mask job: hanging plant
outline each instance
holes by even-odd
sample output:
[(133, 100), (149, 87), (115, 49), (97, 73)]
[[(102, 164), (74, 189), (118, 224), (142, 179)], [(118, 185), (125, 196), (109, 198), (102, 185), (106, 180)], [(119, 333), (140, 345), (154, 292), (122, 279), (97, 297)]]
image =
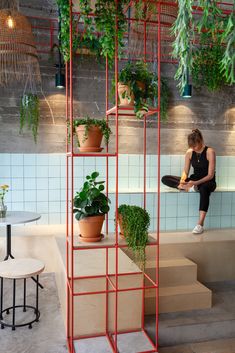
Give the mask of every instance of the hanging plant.
[[(157, 75), (149, 70), (147, 64), (142, 61), (134, 63), (129, 63), (120, 71), (118, 79), (121, 84), (128, 86), (121, 94), (121, 98), (127, 98), (130, 102), (133, 96), (134, 104), (134, 111), (137, 117), (138, 118), (142, 118), (144, 114), (143, 111), (148, 112), (150, 106), (156, 105), (158, 97), (158, 79)], [(160, 113), (162, 121), (167, 119), (167, 112), (169, 100), (169, 89), (167, 85), (166, 79), (161, 78), (161, 92)], [(114, 93), (115, 87), (115, 83), (113, 80), (113, 86), (112, 90)]]
[(28, 94), (24, 94), (22, 98), (21, 97), (20, 108), (20, 132), (21, 134), (24, 128), (26, 124), (27, 125), (29, 130), (31, 129), (35, 144), (37, 141), (38, 130), (39, 122), (39, 99), (37, 95), (35, 94), (30, 93)]
[[(136, 261), (140, 263), (141, 268), (144, 268), (145, 260), (145, 248), (147, 244), (148, 240), (148, 230), (150, 223), (150, 217), (147, 211), (141, 207), (130, 205), (126, 205), (124, 204), (119, 206), (118, 211), (119, 222), (121, 229), (122, 234), (125, 238), (128, 246), (128, 248), (132, 250)], [(121, 216), (121, 221), (119, 220)]]
[[(208, 56), (212, 59), (214, 55), (217, 57), (212, 60), (217, 62), (218, 66), (224, 74), (223, 78), (224, 82), (232, 84), (234, 81), (234, 45), (235, 41), (234, 20), (234, 13), (229, 16), (225, 16), (215, 0), (210, 1), (204, 0), (199, 0), (198, 4), (202, 9), (202, 14), (199, 19), (193, 17), (193, 8), (194, 0), (178, 0), (178, 16), (172, 28), (172, 33), (175, 37), (173, 44), (173, 57), (179, 60), (179, 62), (177, 71), (174, 78), (180, 82), (178, 84), (181, 94), (187, 82), (187, 71), (191, 73), (194, 69), (194, 76), (200, 76), (196, 70), (199, 70), (199, 60), (202, 64), (199, 54), (199, 49), (203, 51), (204, 47), (200, 48), (195, 42), (195, 38), (198, 34), (200, 43), (205, 31), (209, 34), (213, 40), (210, 44)], [(222, 51), (224, 46), (223, 42), (226, 46), (222, 54)], [(215, 47), (215, 49), (212, 49), (212, 42)], [(197, 61), (195, 65), (193, 64), (194, 60)], [(219, 46), (222, 46), (221, 50), (219, 50)], [(212, 74), (218, 76), (216, 72)], [(204, 71), (203, 67), (200, 71)], [(212, 83), (209, 87), (213, 87)], [(217, 84), (213, 84), (216, 88)]]
[(223, 57), (224, 52), (224, 48), (217, 42), (213, 44), (211, 36), (204, 32), (203, 37), (205, 37), (200, 46), (193, 54), (193, 59), (192, 72), (191, 70), (193, 84), (195, 88), (199, 88), (203, 86), (207, 87), (210, 92), (215, 91), (221, 88), (225, 84), (227, 83), (226, 77), (224, 73), (221, 73), (220, 64)]

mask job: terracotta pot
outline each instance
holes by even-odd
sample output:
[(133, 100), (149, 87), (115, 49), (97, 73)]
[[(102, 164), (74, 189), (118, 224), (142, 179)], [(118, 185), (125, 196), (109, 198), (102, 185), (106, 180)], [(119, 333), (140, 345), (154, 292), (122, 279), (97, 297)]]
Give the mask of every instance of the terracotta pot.
[(82, 152), (98, 152), (102, 151), (103, 148), (100, 147), (102, 141), (103, 135), (100, 128), (96, 126), (91, 126), (89, 129), (87, 138), (84, 142), (85, 126), (86, 125), (78, 125), (80, 126), (76, 127), (76, 131), (78, 139), (80, 145), (79, 150)]
[[(134, 95), (130, 93), (130, 87), (119, 82), (118, 85), (118, 90), (119, 102), (119, 106), (134, 106)], [(124, 93), (126, 96), (128, 96), (123, 98)]]
[[(118, 85), (119, 107), (120, 106), (134, 106), (134, 94), (132, 93), (130, 93), (130, 87), (119, 82)], [(138, 81), (137, 83), (138, 87), (142, 89), (143, 91), (145, 88), (145, 83)], [(124, 93), (128, 96), (124, 98), (122, 96)]]
[(87, 217), (79, 221), (80, 236), (80, 240), (84, 242), (95, 242), (100, 241), (102, 237), (101, 232), (103, 224), (105, 217), (104, 215), (98, 215), (100, 216), (95, 216)]
[(120, 213), (118, 216), (118, 221), (120, 230), (120, 234), (119, 232), (121, 238), (124, 239), (125, 238), (123, 228), (123, 223), (122, 216)]

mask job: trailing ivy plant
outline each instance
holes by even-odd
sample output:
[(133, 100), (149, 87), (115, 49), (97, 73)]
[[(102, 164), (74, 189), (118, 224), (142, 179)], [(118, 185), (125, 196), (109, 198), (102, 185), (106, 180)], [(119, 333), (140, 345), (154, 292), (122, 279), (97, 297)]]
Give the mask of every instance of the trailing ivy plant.
[(28, 93), (29, 94), (24, 94), (22, 98), (21, 97), (20, 108), (20, 132), (21, 134), (23, 130), (25, 125), (27, 125), (28, 129), (32, 131), (33, 138), (35, 143), (37, 142), (38, 129), (39, 123), (39, 99), (37, 95), (36, 94)]
[[(74, 119), (73, 122), (74, 129), (80, 125), (85, 125), (85, 129), (83, 141), (84, 143), (88, 137), (88, 133), (91, 126), (94, 126), (99, 127), (103, 135), (105, 142), (105, 144), (108, 144), (110, 136), (112, 133), (110, 128), (107, 124), (106, 120), (104, 119), (93, 119), (88, 116), (87, 117), (80, 119)], [(78, 142), (78, 147), (79, 145), (79, 140)]]
[(128, 248), (132, 250), (136, 260), (144, 267), (145, 259), (145, 248), (147, 244), (148, 240), (148, 230), (150, 223), (150, 217), (147, 211), (141, 207), (130, 205), (126, 205), (124, 204), (119, 206), (118, 210), (118, 214), (122, 216), (122, 226), (125, 238), (127, 242)]

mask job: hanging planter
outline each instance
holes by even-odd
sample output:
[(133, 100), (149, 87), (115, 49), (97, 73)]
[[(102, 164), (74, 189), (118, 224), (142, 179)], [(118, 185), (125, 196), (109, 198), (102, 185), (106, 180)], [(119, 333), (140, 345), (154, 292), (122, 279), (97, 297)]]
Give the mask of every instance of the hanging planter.
[(37, 95), (36, 94), (28, 93), (29, 94), (24, 94), (22, 98), (21, 97), (20, 108), (20, 133), (22, 133), (25, 126), (26, 124), (28, 128), (30, 130), (31, 130), (34, 140), (35, 144), (37, 141), (38, 130), (39, 122), (39, 99)]

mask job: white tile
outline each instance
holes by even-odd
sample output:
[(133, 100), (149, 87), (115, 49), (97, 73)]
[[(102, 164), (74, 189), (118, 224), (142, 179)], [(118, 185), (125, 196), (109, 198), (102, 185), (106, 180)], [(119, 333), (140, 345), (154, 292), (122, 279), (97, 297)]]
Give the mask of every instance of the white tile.
[(49, 202), (52, 201), (60, 201), (60, 194), (59, 190), (49, 190)]
[(49, 189), (60, 189), (60, 178), (49, 178)]
[(37, 212), (37, 206), (36, 202), (30, 202), (28, 201), (24, 203), (24, 210), (26, 211), (33, 212)]
[[(10, 166), (0, 165), (0, 179), (3, 178), (10, 178), (11, 176), (11, 168)], [(17, 175), (14, 175), (14, 177), (17, 177)], [(18, 175), (19, 178), (22, 175)]]
[(66, 177), (66, 167), (65, 166), (61, 166), (60, 169), (60, 176), (64, 178)]
[[(139, 168), (140, 162), (140, 158), (138, 157), (141, 157), (137, 154), (135, 155), (136, 154), (131, 155), (133, 154), (130, 154), (128, 160), (129, 167), (130, 166), (138, 166)], [(123, 160), (123, 164), (125, 165), (126, 164)]]
[(24, 166), (24, 177), (36, 177), (36, 167), (34, 166)]
[(23, 166), (12, 166), (11, 169), (11, 174), (12, 178), (17, 177), (23, 177), (24, 175)]
[(25, 202), (36, 202), (36, 190), (25, 190), (24, 193), (24, 198)]
[(37, 154), (36, 157), (36, 164), (39, 165), (48, 165), (49, 163), (49, 155), (47, 154)]
[(24, 203), (22, 202), (12, 202), (11, 206), (11, 210), (14, 211), (20, 211), (24, 210)]
[(56, 166), (60, 166), (61, 162), (61, 158), (60, 154), (49, 154), (49, 165), (52, 166), (52, 165)]
[(49, 186), (49, 179), (47, 178), (37, 178), (36, 181), (36, 186), (38, 190), (48, 190)]
[(47, 178), (49, 174), (49, 167), (47, 166), (36, 166), (36, 174), (37, 178)]
[(15, 202), (23, 202), (24, 200), (24, 194), (23, 190), (15, 190), (13, 194), (12, 192), (12, 201)]
[(48, 215), (47, 214), (43, 214), (41, 218), (37, 221), (37, 224), (49, 224), (48, 221)]
[(49, 203), (47, 202), (43, 202), (37, 201), (37, 212), (42, 213), (48, 213), (49, 207)]
[(49, 213), (59, 213), (60, 211), (60, 201), (50, 201), (49, 204)]
[(124, 178), (128, 177), (128, 165), (120, 165), (119, 168), (119, 176), (120, 178)]
[(16, 153), (12, 154), (11, 155), (11, 165), (23, 165), (23, 154), (19, 154)]
[(119, 154), (119, 165), (126, 166), (128, 165), (128, 155), (126, 154)]
[(49, 166), (49, 177), (60, 177), (60, 166)]
[(60, 224), (60, 213), (49, 213), (49, 224)]
[(16, 190), (23, 190), (24, 188), (24, 179), (22, 178), (13, 178), (11, 182), (11, 188), (13, 191)]
[(33, 166), (31, 165), (36, 165), (36, 155), (34, 154), (24, 154), (24, 158), (23, 156), (24, 161), (24, 165)]
[(10, 166), (11, 164), (11, 154), (5, 153), (1, 153), (0, 156), (0, 169), (3, 166)]
[(66, 155), (65, 154), (61, 154), (60, 157), (61, 166), (64, 166), (65, 168), (66, 164)]
[(36, 189), (36, 178), (25, 178), (23, 179), (24, 181), (24, 189), (27, 190), (32, 190)]
[(48, 196), (49, 198), (48, 191), (48, 190), (37, 190), (37, 201), (48, 201)]
[(97, 159), (94, 157), (86, 157), (88, 158), (84, 158), (84, 166), (92, 166), (94, 168), (96, 163), (95, 160)]

